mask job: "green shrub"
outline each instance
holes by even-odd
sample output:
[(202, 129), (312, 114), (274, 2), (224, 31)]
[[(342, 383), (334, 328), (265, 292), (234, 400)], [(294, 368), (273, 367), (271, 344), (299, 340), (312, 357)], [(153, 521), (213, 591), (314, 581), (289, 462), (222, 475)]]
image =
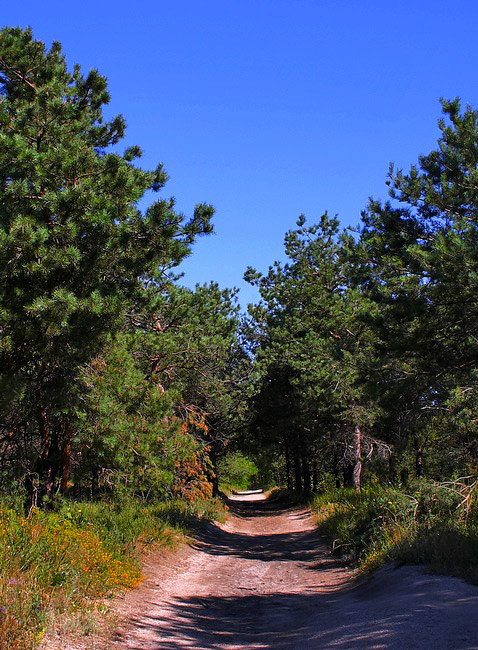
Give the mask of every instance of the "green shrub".
[(472, 581), (478, 581), (478, 509), (470, 505), (472, 499), (466, 499), (466, 495), (471, 493), (467, 485), (456, 483), (440, 484), (429, 480), (414, 484), (409, 494), (391, 487), (380, 487), (366, 488), (359, 492), (345, 489), (329, 491), (315, 497), (312, 503), (312, 508), (316, 515), (321, 529), (331, 541), (335, 550), (363, 569), (374, 569), (389, 560), (405, 563), (427, 564), (434, 570), (467, 578)]
[(257, 475), (259, 470), (252, 460), (239, 451), (235, 451), (228, 454), (221, 459), (218, 464), (217, 471), (219, 479), (220, 488), (226, 492), (234, 490), (248, 490), (252, 485), (252, 481)]

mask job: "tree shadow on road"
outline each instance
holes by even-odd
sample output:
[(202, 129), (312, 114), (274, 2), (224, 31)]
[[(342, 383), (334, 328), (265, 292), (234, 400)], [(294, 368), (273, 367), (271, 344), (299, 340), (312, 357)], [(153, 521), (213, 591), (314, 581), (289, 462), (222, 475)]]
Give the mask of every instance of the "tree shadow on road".
[(323, 567), (325, 561), (328, 567), (344, 565), (337, 558), (333, 558), (328, 547), (317, 530), (261, 535), (254, 535), (230, 532), (224, 530), (215, 524), (208, 522), (195, 531), (195, 541), (191, 544), (194, 548), (210, 555), (233, 556), (249, 560), (295, 562), (306, 564), (308, 568), (314, 568)]
[[(229, 532), (210, 522), (204, 524), (196, 531), (193, 545), (198, 552), (214, 556), (228, 556), (263, 562), (289, 562), (300, 569), (312, 569), (316, 575), (300, 584), (284, 583), (284, 592), (276, 583), (267, 594), (264, 582), (237, 583), (216, 582), (214, 596), (167, 597), (167, 601), (162, 600), (161, 592), (153, 592), (144, 602), (143, 613), (130, 619), (129, 626), (135, 629), (135, 640), (129, 638), (127, 647), (131, 650), (140, 650), (145, 646), (141, 639), (143, 633), (148, 647), (169, 650), (186, 647), (198, 650), (245, 648), (284, 649), (395, 650), (429, 650), (470, 650), (478, 648), (478, 589), (454, 579), (425, 575), (414, 567), (386, 568), (369, 578), (355, 581), (338, 560), (332, 556), (317, 530), (261, 535), (254, 535)], [(251, 513), (258, 510), (258, 502), (250, 506)], [(211, 580), (222, 577), (211, 575)], [(240, 507), (249, 510), (242, 502)]]
[[(236, 516), (243, 518), (250, 518), (276, 516), (292, 513), (297, 511), (298, 506), (283, 500), (268, 499), (251, 501), (243, 500), (227, 499), (227, 505), (230, 511)], [(304, 507), (303, 515), (308, 516), (311, 512)]]
[[(478, 591), (474, 597), (453, 598), (454, 593), (444, 588), (433, 590), (421, 588), (421, 582), (430, 578), (415, 574), (406, 589), (391, 590), (386, 598), (377, 594), (366, 598), (366, 585), (359, 585), (355, 590), (339, 590), (310, 594), (270, 594), (239, 597), (218, 597), (178, 599), (169, 604), (165, 616), (149, 616), (131, 621), (135, 627), (146, 629), (155, 635), (155, 647), (170, 650), (185, 647), (200, 649), (255, 648), (276, 649), (344, 649), (429, 650), (476, 650), (477, 627), (475, 614), (478, 603)], [(142, 643), (127, 646), (133, 650), (141, 650)]]

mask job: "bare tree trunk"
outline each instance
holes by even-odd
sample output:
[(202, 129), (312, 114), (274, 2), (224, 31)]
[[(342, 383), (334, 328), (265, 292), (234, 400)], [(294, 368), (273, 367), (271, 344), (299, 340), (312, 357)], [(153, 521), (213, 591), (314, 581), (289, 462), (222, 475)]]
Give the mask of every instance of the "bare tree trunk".
[(416, 477), (419, 479), (423, 478), (424, 474), (423, 463), (423, 450), (418, 440), (415, 440), (415, 465)]
[(284, 444), (285, 461), (286, 469), (286, 475), (287, 489), (292, 490), (293, 488), (293, 483), (291, 467), (289, 443), (285, 439)]
[(353, 486), (355, 490), (361, 490), (362, 466), (362, 433), (360, 427), (356, 424), (354, 432), (354, 442), (353, 440), (354, 454), (355, 462), (353, 470)]

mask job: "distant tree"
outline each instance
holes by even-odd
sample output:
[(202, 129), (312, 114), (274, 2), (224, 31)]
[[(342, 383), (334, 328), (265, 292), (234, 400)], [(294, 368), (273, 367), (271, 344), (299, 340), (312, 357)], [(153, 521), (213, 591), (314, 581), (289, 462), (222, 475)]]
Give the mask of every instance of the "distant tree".
[(265, 277), (250, 269), (247, 275), (250, 282), (258, 284), (265, 307), (256, 312), (262, 320), (262, 341), (256, 353), (261, 375), (256, 398), (257, 425), (267, 437), (275, 430), (281, 436), (288, 474), (293, 476), (294, 487), (308, 491), (317, 484), (319, 465), (324, 466), (323, 459), (327, 458), (337, 475), (341, 466), (348, 481), (360, 488), (362, 453), (375, 444), (370, 435), (370, 427), (375, 418), (374, 404), (367, 394), (364, 378), (370, 364), (373, 351), (371, 332), (364, 318), (374, 306), (353, 284), (348, 249), (354, 247), (353, 239), (340, 233), (338, 221), (324, 214), (319, 224), (306, 226), (304, 217), (299, 219), (297, 229), (286, 234), (285, 249), (290, 261), (285, 266), (276, 262)]

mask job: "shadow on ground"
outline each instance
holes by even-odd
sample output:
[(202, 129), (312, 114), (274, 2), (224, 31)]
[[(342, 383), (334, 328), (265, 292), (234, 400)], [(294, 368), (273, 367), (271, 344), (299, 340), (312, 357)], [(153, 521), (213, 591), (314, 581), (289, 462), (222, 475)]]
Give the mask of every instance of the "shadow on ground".
[[(228, 499), (227, 504), (228, 508), (233, 514), (242, 518), (251, 518), (283, 515), (297, 512), (298, 505), (294, 503), (288, 503), (287, 499), (271, 499), (260, 500), (240, 500)], [(308, 517), (308, 511), (302, 513), (303, 517)]]
[[(275, 649), (370, 649), (470, 650), (478, 648), (478, 589), (454, 579), (426, 575), (413, 567), (385, 568), (369, 579), (354, 583), (346, 572), (340, 578), (340, 564), (331, 556), (316, 530), (272, 535), (250, 535), (227, 532), (210, 522), (197, 530), (195, 546), (198, 551), (214, 556), (229, 556), (264, 562), (288, 562), (316, 572), (317, 580), (307, 580), (307, 584), (289, 584), (284, 592), (274, 587), (271, 593), (248, 593), (246, 585), (244, 595), (176, 598), (165, 603), (157, 593), (144, 603), (143, 614), (131, 619), (129, 625), (139, 631), (143, 630), (153, 642), (148, 647), (169, 650), (185, 647), (200, 649), (256, 648)], [(242, 516), (260, 516), (290, 512), (266, 502), (234, 502), (231, 511)], [(127, 644), (130, 650), (141, 650), (145, 645), (139, 641)], [(333, 580), (326, 578), (330, 570), (336, 572)], [(301, 516), (297, 510), (291, 510), (291, 516)]]
[[(212, 522), (204, 522), (195, 529), (193, 547), (209, 555), (224, 556), (234, 556), (240, 558), (265, 562), (276, 561), (297, 562), (309, 569), (317, 569), (326, 565), (328, 569), (343, 566), (342, 562), (332, 557), (329, 549), (317, 529), (298, 532), (279, 533), (264, 535), (229, 532), (224, 530)], [(311, 513), (291, 507), (284, 508), (267, 501), (246, 502), (230, 501), (228, 505), (232, 514), (244, 517), (254, 517), (274, 516), (287, 514), (294, 519), (307, 519)]]
[[(413, 575), (405, 594), (403, 590), (393, 591), (386, 600), (376, 594), (368, 597), (363, 585), (352, 591), (304, 595), (290, 594), (274, 594), (228, 598), (193, 598), (175, 601), (164, 618), (151, 616), (134, 622), (135, 626), (154, 629), (158, 639), (156, 647), (171, 650), (182, 646), (196, 648), (245, 648), (288, 649), (375, 649), (469, 650), (478, 648), (475, 619), (478, 597), (454, 598), (453, 592), (445, 588), (427, 593), (422, 590), (420, 582), (430, 577)], [(141, 644), (129, 647), (140, 650)]]
[(270, 535), (251, 535), (227, 532), (212, 523), (207, 523), (195, 532), (194, 548), (210, 555), (231, 556), (251, 560), (259, 560), (263, 562), (278, 561), (306, 564), (306, 568), (315, 569), (326, 564), (328, 569), (334, 566), (344, 566), (340, 561), (332, 557), (322, 538), (316, 530), (302, 532), (282, 533)]

